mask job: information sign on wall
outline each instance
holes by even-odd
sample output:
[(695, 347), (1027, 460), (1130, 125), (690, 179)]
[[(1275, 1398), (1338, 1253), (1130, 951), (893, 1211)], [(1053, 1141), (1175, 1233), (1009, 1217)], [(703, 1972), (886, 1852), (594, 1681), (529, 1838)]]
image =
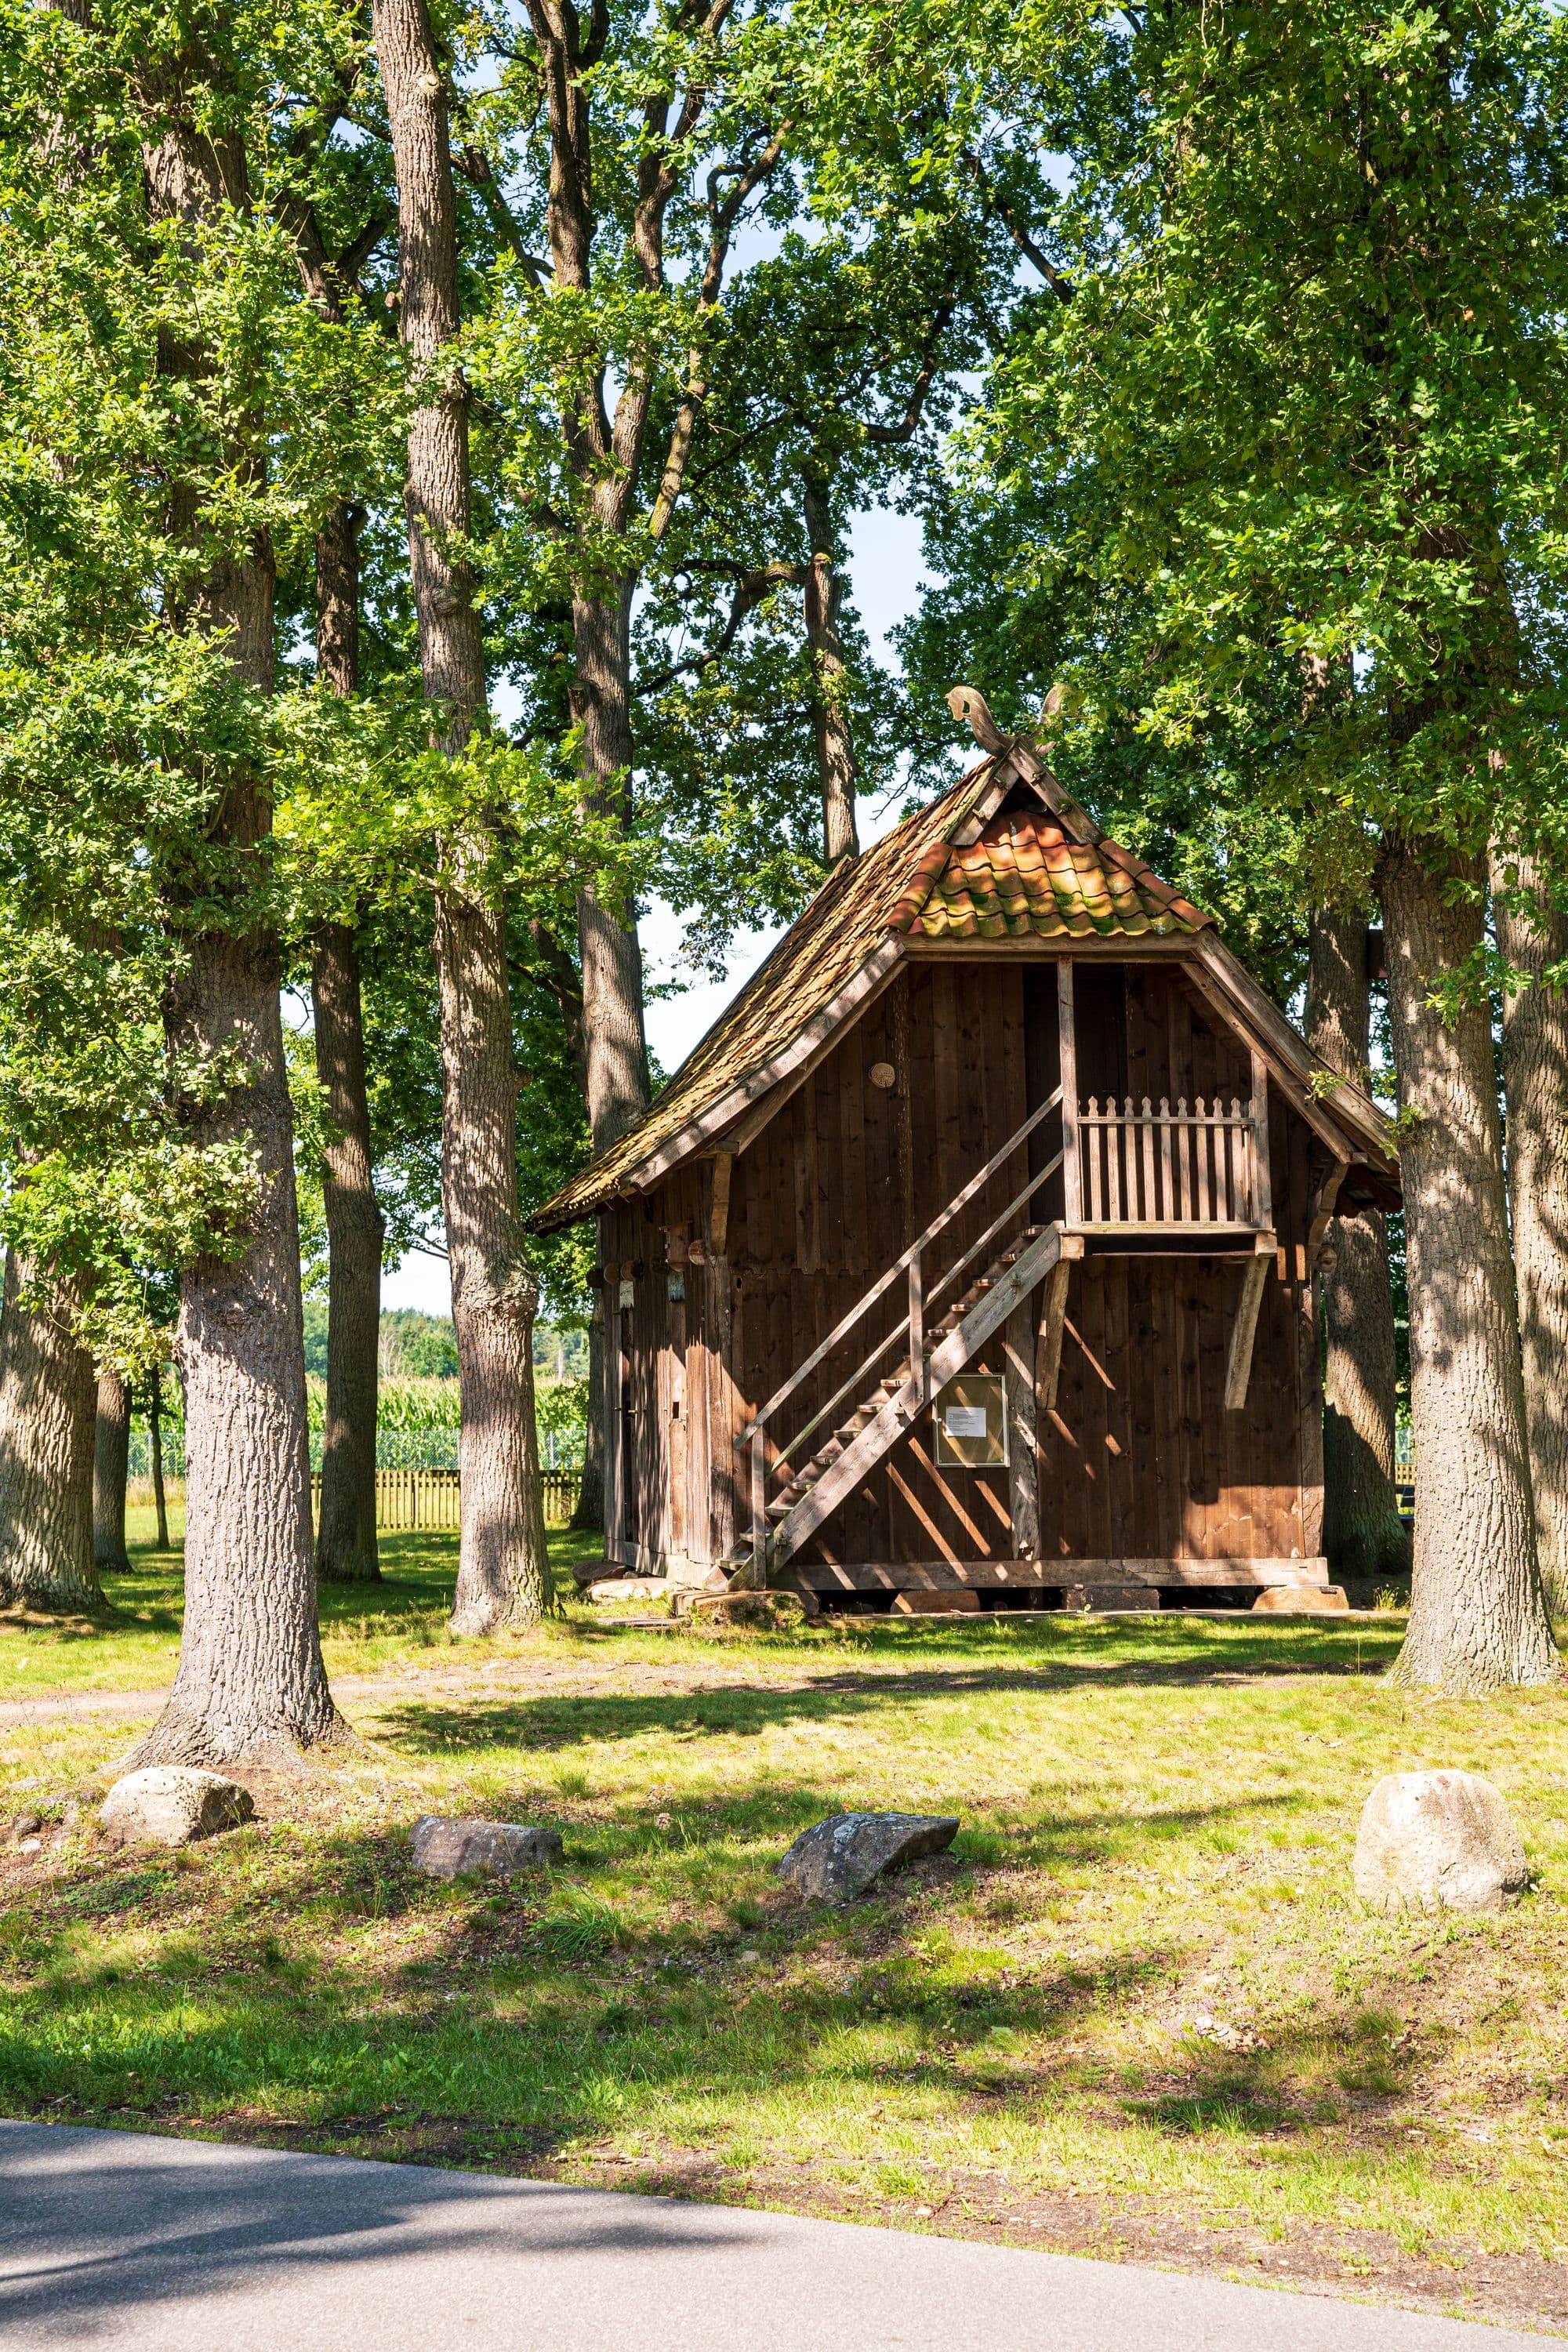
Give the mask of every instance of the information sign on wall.
[(999, 1375), (982, 1373), (959, 1374), (939, 1391), (933, 1404), (936, 1462), (942, 1466), (981, 1468), (1006, 1465), (1008, 1458), (1006, 1420), (1003, 1381)]

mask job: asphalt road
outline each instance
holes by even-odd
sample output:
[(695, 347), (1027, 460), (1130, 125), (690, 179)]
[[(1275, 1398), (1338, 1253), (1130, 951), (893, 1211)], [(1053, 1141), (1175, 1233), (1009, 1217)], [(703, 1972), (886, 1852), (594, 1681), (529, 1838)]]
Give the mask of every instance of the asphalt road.
[(0, 2344), (125, 2347), (127, 2352), (1507, 2352), (1540, 2347), (1542, 2338), (1379, 2308), (1142, 2269), (805, 2219), (417, 2168), (43, 2125), (0, 2123)]

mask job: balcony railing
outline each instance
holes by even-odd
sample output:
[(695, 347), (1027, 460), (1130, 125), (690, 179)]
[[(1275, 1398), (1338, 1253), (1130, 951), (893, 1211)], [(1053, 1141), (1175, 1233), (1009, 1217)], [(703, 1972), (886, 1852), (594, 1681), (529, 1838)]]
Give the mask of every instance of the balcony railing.
[(1087, 1224), (1268, 1227), (1271, 1216), (1267, 1158), (1266, 1111), (1258, 1102), (1198, 1098), (1190, 1109), (1184, 1097), (1176, 1102), (1090, 1097), (1078, 1114), (1081, 1214)]

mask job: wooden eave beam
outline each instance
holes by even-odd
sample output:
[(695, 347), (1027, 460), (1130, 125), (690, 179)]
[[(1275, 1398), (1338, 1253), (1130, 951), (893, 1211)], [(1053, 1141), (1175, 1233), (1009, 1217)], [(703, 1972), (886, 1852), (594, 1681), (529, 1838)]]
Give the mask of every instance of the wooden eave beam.
[(1247, 1045), (1249, 1052), (1258, 1051), (1286, 1099), (1336, 1158), (1343, 1156), (1348, 1139), (1344, 1129), (1312, 1095), (1293, 1061), (1282, 1053), (1277, 1041), (1261, 1024), (1248, 1018), (1202, 959), (1193, 959), (1187, 975), (1222, 1022)]
[(1348, 1140), (1354, 1154), (1397, 1179), (1397, 1160), (1392, 1145), (1390, 1124), (1361, 1090), (1342, 1079), (1322, 1104), (1310, 1092), (1310, 1080), (1322, 1065), (1231, 952), (1216, 939), (1205, 934), (1194, 940), (1193, 980), (1226, 1020), (1260, 1046), (1293, 1101), (1338, 1158)]

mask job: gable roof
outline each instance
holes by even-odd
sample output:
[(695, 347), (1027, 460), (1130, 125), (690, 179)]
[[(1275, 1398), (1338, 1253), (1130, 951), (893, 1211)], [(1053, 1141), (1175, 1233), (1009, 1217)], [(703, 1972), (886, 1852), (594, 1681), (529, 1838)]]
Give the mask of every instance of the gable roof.
[[(927, 941), (1168, 938), (1198, 945), (1226, 1015), (1237, 1026), (1245, 1003), (1257, 1041), (1278, 1068), (1283, 1032), (1297, 1082), (1291, 1097), (1322, 1133), (1341, 1130), (1340, 1089), (1322, 1105), (1309, 1101), (1317, 1060), (1216, 936), (1213, 918), (1182, 898), (1136, 857), (1103, 835), (1059, 787), (1031, 745), (1008, 741), (944, 793), (831, 877), (657, 1097), (645, 1116), (526, 1221), (533, 1232), (557, 1231), (656, 1182), (694, 1150), (711, 1144), (813, 1057), (846, 1020), (879, 992), (910, 944)], [(1386, 1121), (1357, 1095), (1355, 1149), (1392, 1166)]]

